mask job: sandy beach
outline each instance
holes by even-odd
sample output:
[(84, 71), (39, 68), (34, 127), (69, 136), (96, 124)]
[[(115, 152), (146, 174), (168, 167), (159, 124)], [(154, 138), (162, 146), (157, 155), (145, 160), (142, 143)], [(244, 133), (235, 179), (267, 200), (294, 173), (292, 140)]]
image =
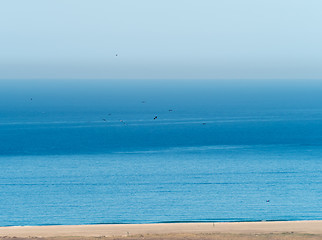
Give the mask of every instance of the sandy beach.
[(122, 238), (131, 239), (219, 239), (252, 239), (253, 236), (257, 239), (322, 239), (322, 221), (287, 221), (285, 222), (247, 222), (225, 223), (173, 223), (151, 224), (119, 224), (87, 225), (53, 226), (24, 226), (0, 227), (0, 239), (9, 239), (14, 237), (22, 239), (36, 238), (47, 239), (93, 239), (101, 238), (118, 239)]

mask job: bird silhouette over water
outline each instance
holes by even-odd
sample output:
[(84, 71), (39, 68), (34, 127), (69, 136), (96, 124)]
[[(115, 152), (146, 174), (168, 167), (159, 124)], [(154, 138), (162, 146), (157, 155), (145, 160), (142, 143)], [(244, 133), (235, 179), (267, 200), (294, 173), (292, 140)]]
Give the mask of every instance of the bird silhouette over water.
[(154, 120), (157, 119), (157, 115), (156, 117), (155, 115)]
[(105, 118), (101, 119), (105, 122), (106, 122), (106, 119)]
[(171, 112), (174, 110), (170, 109), (167, 111)]
[(127, 125), (127, 123), (125, 121), (121, 120), (119, 121), (125, 125)]

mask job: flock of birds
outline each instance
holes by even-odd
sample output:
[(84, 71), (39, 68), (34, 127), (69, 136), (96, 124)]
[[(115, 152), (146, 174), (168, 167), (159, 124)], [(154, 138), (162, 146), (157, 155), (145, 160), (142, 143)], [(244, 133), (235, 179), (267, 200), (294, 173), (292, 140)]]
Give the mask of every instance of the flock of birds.
[[(125, 124), (127, 123), (123, 120), (120, 120), (121, 123)], [(156, 114), (153, 119), (156, 120), (158, 117)], [(105, 118), (103, 118), (102, 121), (107, 122), (107, 119)], [(173, 110), (171, 109), (167, 110), (170, 112), (173, 112)], [(146, 103), (146, 101), (141, 101), (142, 104)], [(108, 116), (111, 116), (113, 114), (109, 113)], [(33, 98), (30, 98), (30, 101), (33, 101)], [(205, 123), (202, 124), (205, 125)]]
[[(126, 125), (126, 122), (123, 120), (119, 120), (120, 122)], [(156, 114), (153, 118), (154, 120), (158, 119), (158, 117)], [(102, 118), (102, 121), (107, 122), (107, 119), (106, 118)], [(173, 112), (173, 109), (169, 109), (168, 112)], [(142, 104), (146, 103), (146, 101), (141, 101)], [(204, 123), (203, 121), (202, 125), (206, 125), (205, 121)], [(33, 98), (30, 98), (30, 101), (33, 101)], [(109, 113), (108, 116), (110, 116), (113, 114)]]
[[(158, 115), (156, 115), (153, 117), (153, 121), (154, 120), (158, 119)], [(121, 119), (120, 122), (124, 124), (126, 124), (126, 122), (125, 121)], [(107, 122), (107, 119), (106, 118), (102, 118), (102, 121)], [(170, 109), (167, 111), (172, 112), (173, 112), (173, 109)], [(146, 103), (146, 101), (141, 101), (141, 103)], [(202, 125), (206, 125), (205, 121), (204, 123), (203, 121)], [(33, 101), (33, 98), (30, 98), (30, 101)], [(113, 114), (109, 113), (108, 116), (110, 116)]]

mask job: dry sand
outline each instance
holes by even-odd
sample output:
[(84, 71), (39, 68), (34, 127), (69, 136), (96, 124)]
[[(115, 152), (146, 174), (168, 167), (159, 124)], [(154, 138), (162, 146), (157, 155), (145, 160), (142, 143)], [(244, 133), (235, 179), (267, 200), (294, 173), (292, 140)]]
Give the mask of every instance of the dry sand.
[(182, 239), (254, 239), (322, 239), (322, 221), (289, 221), (285, 222), (249, 222), (227, 223), (175, 223), (153, 224), (132, 224), (102, 225), (88, 225), (66, 226), (35, 226), (13, 227), (0, 227), (0, 239), (10, 239), (16, 236), (15, 240), (22, 239), (38, 238), (43, 239), (62, 239), (66, 240), (73, 239), (125, 239), (129, 240), (142, 239), (149, 239), (153, 240), (166, 239), (171, 239), (175, 240)]

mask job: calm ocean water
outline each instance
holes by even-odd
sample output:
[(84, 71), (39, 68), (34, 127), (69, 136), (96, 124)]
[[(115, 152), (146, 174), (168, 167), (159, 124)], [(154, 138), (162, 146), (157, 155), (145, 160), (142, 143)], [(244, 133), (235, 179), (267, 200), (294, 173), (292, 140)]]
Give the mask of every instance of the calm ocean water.
[(202, 221), (314, 220), (322, 217), (322, 83), (299, 84), (279, 83), (252, 84), (192, 82), (151, 83), (141, 82), (112, 83), (64, 82), (7, 82), (1, 83), (0, 95), (0, 226), (21, 225), (169, 222)]

